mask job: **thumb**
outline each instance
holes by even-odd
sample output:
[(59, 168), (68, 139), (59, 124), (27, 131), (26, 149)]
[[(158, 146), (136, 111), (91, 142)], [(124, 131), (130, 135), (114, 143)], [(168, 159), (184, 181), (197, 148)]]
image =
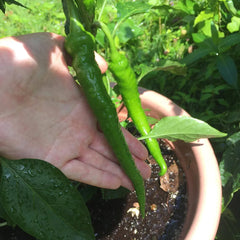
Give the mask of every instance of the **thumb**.
[(98, 53), (94, 52), (95, 56), (95, 59), (100, 69), (102, 74), (106, 72), (108, 68), (108, 65), (104, 58), (100, 55)]

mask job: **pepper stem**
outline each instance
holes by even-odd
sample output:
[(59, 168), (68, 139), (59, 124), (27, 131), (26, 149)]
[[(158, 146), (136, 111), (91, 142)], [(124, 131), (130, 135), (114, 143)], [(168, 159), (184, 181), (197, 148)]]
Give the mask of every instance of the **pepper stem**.
[(112, 57), (113, 56), (118, 54), (118, 52), (115, 45), (114, 40), (110, 31), (106, 24), (105, 24), (101, 22), (99, 22), (100, 26), (108, 40), (111, 53)]

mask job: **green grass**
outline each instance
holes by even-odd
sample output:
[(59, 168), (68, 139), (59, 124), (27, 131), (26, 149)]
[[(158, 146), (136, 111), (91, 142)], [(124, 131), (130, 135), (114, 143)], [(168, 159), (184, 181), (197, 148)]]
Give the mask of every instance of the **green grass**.
[(6, 14), (0, 13), (0, 38), (8, 36), (22, 35), (25, 34), (37, 32), (53, 32), (59, 34), (64, 34), (64, 27), (65, 17), (62, 8), (61, 1), (59, 0), (48, 1), (46, 0), (35, 1), (31, 0), (21, 0), (20, 2), (24, 5), (30, 9), (26, 9), (18, 6), (12, 5), (6, 5)]

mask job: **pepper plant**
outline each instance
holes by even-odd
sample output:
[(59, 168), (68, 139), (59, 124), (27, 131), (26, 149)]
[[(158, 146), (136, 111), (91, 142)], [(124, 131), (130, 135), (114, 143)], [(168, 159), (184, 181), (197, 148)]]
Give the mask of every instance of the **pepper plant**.
[[(205, 122), (189, 117), (167, 117), (156, 122), (155, 127), (151, 129), (141, 106), (137, 86), (138, 82), (134, 72), (124, 52), (120, 51), (115, 41), (115, 32), (117, 28), (133, 15), (142, 14), (151, 9), (150, 5), (138, 2), (129, 4), (130, 11), (123, 13), (116, 25), (112, 34), (108, 27), (101, 19), (101, 13), (96, 19), (95, 12), (96, 4), (94, 0), (63, 0), (63, 9), (66, 16), (66, 35), (65, 48), (72, 57), (72, 65), (79, 83), (84, 91), (89, 104), (98, 120), (106, 138), (118, 159), (120, 164), (133, 183), (139, 201), (142, 218), (145, 214), (145, 194), (143, 180), (135, 165), (124, 138), (121, 132), (115, 108), (102, 80), (101, 74), (94, 59), (94, 50), (96, 50), (96, 33), (102, 29), (108, 41), (106, 50), (109, 54), (110, 68), (124, 102), (134, 123), (145, 141), (150, 152), (155, 158), (161, 169), (161, 176), (166, 172), (166, 165), (161, 153), (156, 138), (166, 138), (172, 141), (179, 139), (190, 143), (200, 138), (221, 137), (226, 135), (211, 127)], [(34, 159), (23, 159), (16, 161), (10, 160), (0, 157), (0, 215), (10, 226), (18, 225), (26, 232), (40, 240), (61, 239), (94, 239), (94, 231), (92, 227), (89, 213), (84, 200), (75, 184), (67, 179), (58, 169), (42, 160)], [(23, 6), (20, 2), (0, 0), (0, 9), (5, 12), (5, 3), (13, 3)], [(105, 3), (101, 9), (103, 10)]]

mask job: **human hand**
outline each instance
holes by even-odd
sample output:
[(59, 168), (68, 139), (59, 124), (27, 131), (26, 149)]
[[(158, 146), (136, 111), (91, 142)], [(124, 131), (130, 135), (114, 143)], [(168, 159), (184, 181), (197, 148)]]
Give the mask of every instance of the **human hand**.
[[(92, 112), (81, 89), (74, 81), (69, 72), (66, 61), (69, 60), (64, 51), (64, 38), (58, 35), (50, 33), (36, 33), (17, 37), (5, 38), (0, 40), (0, 154), (10, 159), (31, 158), (43, 159), (57, 167), (70, 179), (99, 187), (115, 189), (122, 186), (133, 189), (131, 182), (120, 167), (102, 132), (97, 128), (97, 121)], [(144, 162), (147, 156), (147, 149), (134, 137), (123, 128), (124, 134), (130, 150), (143, 177), (147, 179), (150, 175), (150, 169)], [(106, 71), (106, 64), (98, 54), (97, 59), (102, 72)]]

